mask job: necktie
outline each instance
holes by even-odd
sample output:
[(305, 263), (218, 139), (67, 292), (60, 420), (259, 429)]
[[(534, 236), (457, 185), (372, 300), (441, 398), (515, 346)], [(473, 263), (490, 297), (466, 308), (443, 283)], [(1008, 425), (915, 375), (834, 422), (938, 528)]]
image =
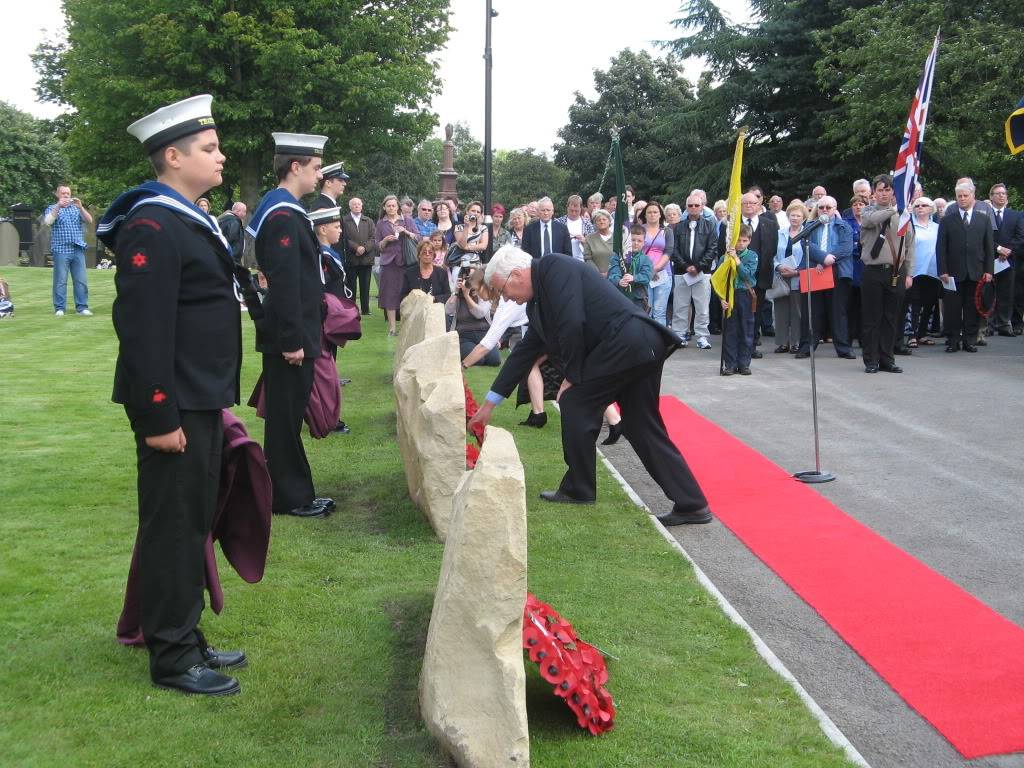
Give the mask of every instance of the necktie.
[(548, 255), (551, 251), (551, 240), (550, 236), (549, 223), (545, 222), (543, 225), (543, 239), (542, 256)]
[(828, 234), (828, 226), (827, 224), (822, 227), (822, 233), (820, 242), (820, 246), (823, 250), (827, 250)]
[(963, 213), (963, 222), (965, 227), (968, 226), (969, 222), (969, 215), (966, 209)]
[(996, 212), (996, 217), (997, 229), (1001, 229), (1002, 225), (1003, 215), (1002, 209)]

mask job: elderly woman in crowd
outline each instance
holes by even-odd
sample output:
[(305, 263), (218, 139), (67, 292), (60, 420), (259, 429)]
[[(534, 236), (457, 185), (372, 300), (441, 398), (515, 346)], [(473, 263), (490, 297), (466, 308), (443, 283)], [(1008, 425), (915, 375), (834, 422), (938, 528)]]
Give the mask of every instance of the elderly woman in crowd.
[(778, 353), (797, 352), (799, 347), (801, 328), (801, 298), (798, 267), (806, 262), (804, 254), (803, 241), (793, 243), (791, 239), (800, 234), (807, 220), (807, 208), (801, 200), (795, 198), (786, 209), (789, 225), (788, 229), (779, 231), (777, 248), (774, 263), (776, 272), (789, 283), (789, 294), (774, 299), (775, 331), (778, 345), (774, 351)]
[(572, 256), (580, 261), (584, 261), (583, 245), (586, 238), (595, 231), (592, 222), (582, 218), (582, 198), (578, 195), (572, 195), (567, 199), (566, 214), (555, 221), (565, 224), (569, 232), (572, 249)]
[(864, 265), (861, 259), (861, 215), (868, 202), (867, 195), (855, 194), (850, 201), (850, 207), (844, 216), (844, 220), (851, 228), (853, 239), (852, 263), (853, 267), (853, 277), (847, 309), (848, 315), (848, 334), (851, 346), (855, 340), (861, 341), (861, 297), (860, 293), (861, 279)]
[(494, 204), (492, 207), (492, 219), (491, 230), (489, 234), (492, 252), (495, 252), (505, 245), (512, 244), (512, 237), (509, 231), (502, 226), (505, 218), (506, 210), (501, 204)]
[(912, 204), (914, 235), (913, 282), (910, 293), (911, 309), (911, 335), (909, 347), (935, 344), (928, 335), (928, 325), (942, 292), (942, 283), (938, 278), (936, 252), (936, 240), (939, 226), (934, 219), (936, 208), (934, 202), (926, 196), (920, 196)]
[(666, 224), (664, 212), (659, 203), (653, 201), (646, 204), (640, 212), (639, 221), (645, 228), (644, 249), (653, 266), (653, 276), (649, 285), (649, 300), (652, 318), (663, 326), (667, 325), (666, 311), (673, 284), (673, 278), (671, 264), (671, 256), (674, 250), (674, 230)]
[(512, 246), (521, 247), (524, 232), (528, 219), (527, 213), (523, 207), (517, 207), (512, 210), (509, 215), (509, 223), (508, 230)]
[(602, 209), (597, 209), (592, 214), (591, 220), (595, 228), (594, 232), (585, 239), (583, 249), (585, 262), (607, 277), (610, 260), (613, 254), (613, 242), (612, 217), (608, 212)]
[(434, 208), (433, 221), (436, 226), (436, 230), (441, 232), (446, 245), (452, 244), (454, 237), (454, 224), (451, 214), (451, 209), (447, 201), (435, 201), (433, 205)]
[(381, 271), (379, 281), (379, 307), (384, 310), (387, 318), (389, 336), (396, 336), (396, 316), (400, 306), (404, 275), (404, 268), (402, 246), (402, 238), (406, 238), (418, 243), (420, 237), (414, 223), (409, 216), (401, 217), (397, 195), (390, 194), (384, 198), (375, 230), (376, 240), (379, 245)]
[(714, 203), (713, 210), (714, 215), (717, 226), (717, 232), (720, 232), (725, 223), (728, 213), (728, 206), (726, 200), (719, 200)]
[(451, 295), (451, 287), (447, 270), (442, 266), (437, 266), (434, 259), (435, 253), (433, 245), (430, 239), (424, 239), (417, 245), (417, 264), (406, 268), (403, 277), (403, 284), (401, 298), (404, 299), (413, 289), (418, 289), (433, 297), (434, 303), (446, 303)]

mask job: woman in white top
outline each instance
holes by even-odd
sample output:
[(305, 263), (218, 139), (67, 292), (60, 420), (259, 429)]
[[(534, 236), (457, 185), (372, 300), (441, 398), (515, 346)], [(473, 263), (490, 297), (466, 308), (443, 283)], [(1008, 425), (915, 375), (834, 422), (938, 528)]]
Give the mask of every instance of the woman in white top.
[(936, 207), (932, 199), (922, 196), (912, 202), (914, 234), (914, 274), (909, 299), (911, 303), (911, 337), (908, 343), (910, 347), (935, 344), (928, 335), (928, 325), (941, 294), (942, 284), (938, 278), (936, 258), (936, 241), (939, 224), (932, 218), (936, 211)]

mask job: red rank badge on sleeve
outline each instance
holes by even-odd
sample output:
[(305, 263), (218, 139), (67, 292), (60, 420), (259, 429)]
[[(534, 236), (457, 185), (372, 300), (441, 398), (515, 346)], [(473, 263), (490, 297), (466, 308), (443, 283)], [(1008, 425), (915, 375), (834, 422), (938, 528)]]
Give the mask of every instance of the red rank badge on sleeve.
[(148, 256), (143, 249), (137, 249), (129, 256), (129, 264), (131, 272), (139, 272), (148, 271), (149, 265), (149, 261)]

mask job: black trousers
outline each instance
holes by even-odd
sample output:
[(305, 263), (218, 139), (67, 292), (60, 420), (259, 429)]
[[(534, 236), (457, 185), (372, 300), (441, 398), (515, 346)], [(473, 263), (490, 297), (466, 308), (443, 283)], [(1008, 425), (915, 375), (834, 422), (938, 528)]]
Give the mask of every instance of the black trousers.
[(357, 299), (362, 314), (370, 314), (370, 286), (372, 265), (354, 265), (346, 267), (346, 285), (352, 293), (354, 303)]
[(1011, 319), (1012, 328), (1017, 329), (1024, 327), (1024, 257), (1017, 256), (1013, 267), (1014, 275), (1013, 308)]
[[(837, 353), (847, 353), (851, 352), (847, 326), (847, 304), (853, 281), (847, 278), (835, 280), (835, 288), (829, 290), (813, 292), (811, 296), (811, 317), (808, 319), (806, 294), (801, 294), (801, 327), (800, 352), (809, 352), (811, 342), (810, 331), (813, 323), (815, 349), (821, 339), (826, 337), (826, 333), (831, 333), (834, 348)], [(831, 323), (827, 322), (831, 314)]]
[(264, 353), (263, 358), (263, 377), (266, 407), (264, 449), (268, 469), (273, 485), (272, 511), (283, 512), (310, 504), (315, 498), (313, 483), (301, 436), (304, 415), (312, 389), (314, 360), (307, 357), (300, 366), (291, 365), (278, 353)]
[(1015, 270), (1012, 266), (993, 276), (996, 293), (996, 303), (995, 310), (988, 320), (988, 324), (994, 331), (1011, 329), (1011, 321), (1014, 304), (1014, 298), (1016, 279)]
[(947, 338), (950, 343), (962, 342), (971, 345), (976, 344), (979, 324), (975, 297), (977, 281), (965, 280), (957, 280), (956, 291), (943, 289), (943, 313)]
[(180, 421), (187, 443), (185, 453), (164, 453), (146, 446), (144, 438), (136, 436), (139, 516), (138, 549), (139, 581), (143, 632), (150, 656), (150, 670), (153, 678), (176, 675), (203, 661), (197, 627), (204, 607), (205, 565), (205, 544), (212, 525), (219, 486), (223, 430), (220, 410), (208, 411), (180, 411)]
[(892, 285), (893, 270), (891, 265), (865, 265), (862, 277), (861, 293), (862, 303), (862, 354), (865, 365), (891, 365), (895, 364), (894, 349), (897, 332), (897, 325), (903, 321), (897, 317), (904, 290), (904, 281), (897, 277), (897, 286)]
[(853, 340), (862, 341), (861, 300), (861, 289), (859, 285), (854, 286), (851, 279), (849, 290), (849, 295), (847, 303), (847, 325), (848, 341), (852, 347)]
[(919, 339), (927, 337), (929, 324), (933, 313), (938, 304), (942, 288), (942, 283), (938, 278), (923, 274), (915, 277), (910, 293), (912, 333), (914, 338)]
[(657, 358), (654, 362), (608, 376), (579, 383), (565, 391), (560, 400), (563, 454), (567, 469), (559, 487), (562, 492), (579, 499), (596, 499), (596, 441), (601, 429), (603, 412), (610, 403), (617, 402), (621, 411), (623, 431), (646, 470), (673, 503), (676, 510), (685, 513), (699, 510), (707, 506), (707, 501), (681, 454), (669, 438), (659, 410), (660, 385), (664, 360), (664, 343), (652, 331), (651, 342)]

